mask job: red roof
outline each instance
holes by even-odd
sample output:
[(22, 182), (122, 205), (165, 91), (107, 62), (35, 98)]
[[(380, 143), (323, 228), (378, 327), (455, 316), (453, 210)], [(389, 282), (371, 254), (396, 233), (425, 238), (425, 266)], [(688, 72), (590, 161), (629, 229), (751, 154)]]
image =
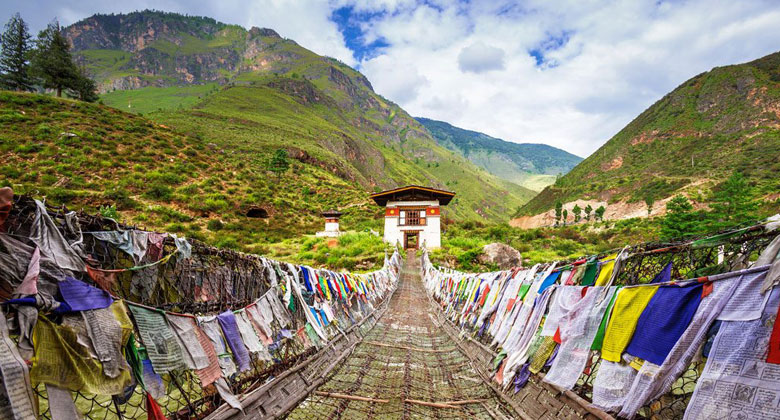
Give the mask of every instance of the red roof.
[(388, 201), (415, 201), (438, 200), (441, 205), (447, 205), (456, 194), (453, 192), (415, 185), (412, 185), (375, 193), (370, 195), (370, 198), (374, 200), (379, 206), (386, 206)]

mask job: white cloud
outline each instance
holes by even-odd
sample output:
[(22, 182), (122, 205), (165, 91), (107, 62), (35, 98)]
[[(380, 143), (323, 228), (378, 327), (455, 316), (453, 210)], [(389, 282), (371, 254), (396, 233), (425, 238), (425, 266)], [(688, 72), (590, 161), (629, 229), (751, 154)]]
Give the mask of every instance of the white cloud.
[[(412, 8), (403, 4), (365, 25), (368, 39), (383, 39), (391, 45), (361, 62), (361, 67), (378, 92), (397, 102), (413, 115), (441, 119), (462, 127), (476, 130), (512, 141), (544, 142), (583, 156), (588, 155), (654, 102), (690, 77), (716, 66), (748, 61), (780, 49), (780, 4), (758, 0), (742, 2), (703, 0), (657, 3), (653, 1), (594, 3), (575, 0), (563, 3), (538, 0), (520, 4), (493, 2), (458, 3)], [(415, 94), (411, 95), (399, 86), (402, 82), (399, 78), (387, 79), (394, 69), (402, 69), (427, 83), (415, 83)], [(472, 46), (493, 48), (505, 52), (500, 66), (495, 65), (499, 54), (478, 56)], [(540, 67), (530, 51), (540, 54), (544, 63)], [(493, 63), (483, 69), (479, 63)]]
[(421, 89), (429, 84), (429, 80), (425, 77), (421, 75), (416, 67), (403, 62), (398, 65), (393, 65), (390, 57), (384, 55), (365, 63), (363, 70), (374, 75), (376, 80), (381, 80), (382, 86), (382, 94), (392, 98), (396, 101), (401, 103), (410, 102), (416, 100)]
[[(648, 106), (692, 76), (717, 66), (749, 61), (780, 49), (780, 4), (775, 0), (697, 0), (675, 1), (637, 0), (628, 2), (565, 0), (553, 2), (546, 0), (480, 0), (469, 2), (454, 0), (226, 0), (218, 2), (205, 0), (137, 0), (132, 3), (101, 0), (33, 0), (25, 2), (0, 2), (0, 21), (18, 10), (36, 32), (56, 15), (66, 24), (95, 13), (116, 13), (148, 8), (213, 17), (221, 21), (243, 25), (268, 27), (318, 53), (332, 56), (361, 69), (379, 93), (400, 104), (413, 115), (439, 119), (511, 141), (544, 142), (584, 156), (595, 150)], [(336, 24), (330, 19), (334, 10), (347, 5), (372, 17), (358, 23), (365, 31), (362, 40), (368, 45), (379, 39), (386, 45), (356, 62)]]
[(504, 58), (505, 54), (502, 49), (487, 45), (481, 41), (479, 41), (471, 45), (462, 49), (458, 56), (458, 64), (461, 71), (465, 72), (482, 73), (487, 71), (504, 69)]

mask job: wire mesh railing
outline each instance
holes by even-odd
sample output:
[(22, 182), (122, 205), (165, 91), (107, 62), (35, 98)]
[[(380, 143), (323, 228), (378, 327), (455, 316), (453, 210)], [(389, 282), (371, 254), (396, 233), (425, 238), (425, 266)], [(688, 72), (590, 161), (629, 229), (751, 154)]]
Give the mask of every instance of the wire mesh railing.
[[(672, 265), (672, 279), (689, 279), (741, 270), (748, 267), (758, 256), (780, 233), (780, 229), (770, 230), (758, 225), (723, 233), (710, 237), (666, 243), (648, 243), (627, 247), (625, 251), (627, 256), (621, 263), (613, 284), (623, 286), (649, 283), (668, 263)], [(704, 367), (704, 361), (694, 359), (665, 394), (646, 403), (637, 413), (637, 417), (657, 419), (681, 419), (690, 400), (699, 377)], [(600, 353), (592, 350), (584, 370), (572, 391), (587, 401), (592, 401), (593, 384), (601, 363)], [(494, 338), (489, 332), (471, 325), (459, 325), (455, 321), (452, 325), (492, 355), (498, 356), (501, 345), (495, 345)], [(464, 299), (459, 299), (455, 302), (439, 302), (448, 307), (449, 322), (471, 303)], [(503, 390), (510, 394), (514, 393), (511, 384)], [(540, 370), (541, 376), (547, 373), (549, 365)]]
[[(191, 255), (184, 259), (174, 236), (163, 237), (159, 252), (147, 252), (140, 261), (134, 260), (130, 254), (89, 234), (93, 232), (137, 229), (106, 218), (81, 212), (73, 213), (64, 208), (48, 208), (47, 212), (60, 232), (68, 241), (77, 242), (87, 259), (88, 272), (71, 273), (79, 280), (109, 289), (114, 296), (123, 300), (170, 312), (194, 314), (212, 314), (248, 306), (269, 291), (276, 282), (290, 275), (298, 266), (283, 264), (270, 264), (263, 257), (208, 246), (196, 240), (190, 240)], [(275, 318), (270, 324), (273, 343), (268, 346), (270, 359), (251, 354), (250, 369), (226, 378), (230, 389), (236, 395), (248, 393), (317, 353), (319, 344), (306, 331), (307, 320), (304, 306), (299, 302), (290, 311), (291, 325), (281, 325)], [(202, 419), (214, 411), (225, 402), (212, 384), (203, 388), (193, 371), (184, 370), (161, 374), (165, 392), (157, 401), (167, 419)], [(122, 395), (96, 395), (81, 391), (71, 392), (77, 410), (90, 420), (147, 418), (146, 391), (135, 384)], [(37, 204), (28, 197), (15, 197), (12, 208), (0, 231), (3, 235), (24, 242), (34, 233)], [(327, 328), (331, 336), (358, 322), (373, 305), (370, 301), (362, 302), (354, 296), (348, 304), (334, 306), (336, 319)], [(39, 417), (43, 419), (52, 419), (45, 385), (39, 384), (33, 388), (38, 398)], [(0, 301), (6, 301), (13, 291), (8, 281), (0, 281)], [(313, 304), (315, 297), (304, 291), (303, 298)]]

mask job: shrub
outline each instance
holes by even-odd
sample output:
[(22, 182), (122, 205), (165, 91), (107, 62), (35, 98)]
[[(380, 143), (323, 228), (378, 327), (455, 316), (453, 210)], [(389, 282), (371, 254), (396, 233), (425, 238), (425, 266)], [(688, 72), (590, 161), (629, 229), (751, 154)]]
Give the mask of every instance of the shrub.
[(156, 182), (175, 185), (181, 183), (183, 179), (183, 177), (175, 173), (166, 172), (158, 170), (148, 172), (145, 176), (146, 180), (152, 182)]
[(107, 206), (102, 206), (99, 208), (99, 212), (102, 217), (110, 218), (115, 220), (119, 220), (119, 215), (117, 209), (115, 205), (105, 205)]
[(0, 173), (1, 173), (6, 177), (10, 179), (15, 179), (19, 178), (22, 174), (21, 170), (15, 167), (10, 166), (6, 166), (4, 167), (0, 167)]
[(224, 225), (220, 220), (216, 219), (211, 219), (207, 224), (207, 228), (212, 231), (219, 231), (223, 229)]
[(114, 202), (115, 207), (119, 210), (125, 210), (134, 208), (137, 206), (137, 202), (131, 198), (127, 190), (123, 188), (119, 187), (110, 187), (103, 193), (103, 197)]
[(68, 188), (64, 188), (54, 187), (47, 190), (46, 196), (53, 201), (59, 204), (67, 204), (78, 196), (76, 192)]
[(227, 209), (229, 205), (226, 201), (222, 199), (212, 198), (207, 198), (203, 203), (203, 209), (209, 211), (219, 211)]
[(477, 259), (482, 253), (482, 248), (474, 248), (465, 252), (458, 256), (458, 263), (466, 270), (472, 270), (474, 267)]
[(233, 237), (231, 236), (225, 236), (218, 239), (215, 245), (217, 247), (234, 249), (238, 249), (239, 248), (239, 244), (237, 240)]
[(51, 138), (54, 134), (54, 129), (46, 123), (41, 123), (36, 126), (34, 133), (34, 138), (38, 140), (46, 140)]

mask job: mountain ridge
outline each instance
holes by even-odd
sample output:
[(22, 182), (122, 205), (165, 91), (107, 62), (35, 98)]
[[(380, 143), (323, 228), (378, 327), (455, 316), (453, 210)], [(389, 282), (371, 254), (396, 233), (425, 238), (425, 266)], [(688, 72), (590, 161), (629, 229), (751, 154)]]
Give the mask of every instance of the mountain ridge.
[(478, 166), (499, 177), (537, 191), (554, 182), (557, 176), (566, 173), (582, 160), (582, 158), (552, 146), (540, 143), (516, 143), (493, 137), (480, 132), (460, 128), (446, 122), (420, 117), (414, 118), (428, 129), (439, 144), (462, 155)]
[[(640, 214), (645, 201), (662, 203), (677, 194), (685, 194), (699, 207), (706, 207), (710, 196), (733, 171), (741, 171), (750, 184), (754, 198), (768, 211), (778, 208), (780, 162), (777, 158), (780, 154), (780, 51), (746, 63), (713, 68), (682, 83), (644, 111), (590, 156), (523, 206), (518, 213), (516, 225), (528, 227), (549, 223), (553, 220), (552, 209), (559, 201), (569, 208), (579, 199), (607, 204), (607, 217), (622, 218), (629, 214)], [(644, 214), (663, 214), (663, 209), (656, 205)]]
[(104, 103), (144, 114), (153, 120), (218, 145), (231, 144), (262, 156), (277, 148), (286, 149), (290, 155), (304, 162), (325, 168), (371, 192), (409, 183), (419, 183), (456, 190), (460, 193), (457, 202), (446, 214), (476, 220), (505, 220), (533, 195), (532, 191), (494, 176), (436, 143), (426, 129), (397, 105), (375, 93), (370, 82), (359, 72), (335, 59), (318, 55), (268, 29), (244, 28), (219, 22), (210, 18), (188, 17), (172, 13), (145, 11), (114, 15), (94, 15), (63, 29), (66, 37), (74, 47), (74, 56), (99, 83)]

